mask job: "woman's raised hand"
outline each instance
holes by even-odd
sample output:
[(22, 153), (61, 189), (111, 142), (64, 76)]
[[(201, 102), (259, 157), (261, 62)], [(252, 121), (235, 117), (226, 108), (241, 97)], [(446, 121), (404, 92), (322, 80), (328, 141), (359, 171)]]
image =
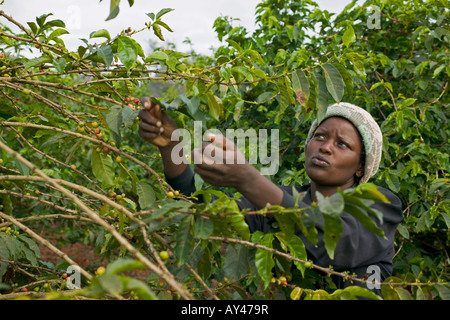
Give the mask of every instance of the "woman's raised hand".
[(195, 164), (195, 172), (199, 174), (204, 180), (214, 186), (233, 187), (239, 188), (246, 180), (253, 168), (246, 160), (243, 154), (232, 141), (221, 135), (207, 135), (211, 143), (204, 142), (201, 148), (196, 149), (191, 153)]
[(170, 144), (172, 132), (178, 128), (174, 120), (168, 115), (162, 111), (160, 105), (152, 103), (151, 99), (148, 97), (141, 98), (141, 103), (144, 108), (139, 113), (140, 122), (139, 125), (139, 134), (142, 139), (155, 145), (160, 147), (164, 147)]

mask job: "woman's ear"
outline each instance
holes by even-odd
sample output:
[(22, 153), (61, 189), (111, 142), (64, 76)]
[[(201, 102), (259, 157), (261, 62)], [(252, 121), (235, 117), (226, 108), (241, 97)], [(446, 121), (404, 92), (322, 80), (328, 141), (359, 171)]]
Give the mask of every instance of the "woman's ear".
[(355, 174), (357, 176), (355, 177), (361, 178), (364, 174), (364, 167), (365, 165), (363, 161), (362, 162), (361, 160), (358, 168)]

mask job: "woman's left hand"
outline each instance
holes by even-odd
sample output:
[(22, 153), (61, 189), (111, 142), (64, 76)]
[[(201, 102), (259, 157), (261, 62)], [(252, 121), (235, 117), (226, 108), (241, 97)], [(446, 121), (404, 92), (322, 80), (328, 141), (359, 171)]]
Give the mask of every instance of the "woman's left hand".
[(204, 181), (214, 186), (229, 187), (236, 187), (238, 190), (251, 180), (251, 175), (260, 173), (251, 165), (247, 162), (243, 153), (239, 150), (235, 144), (222, 135), (207, 135), (210, 143), (206, 142), (202, 144), (201, 148), (193, 149), (192, 156), (195, 165), (194, 170), (202, 177)]

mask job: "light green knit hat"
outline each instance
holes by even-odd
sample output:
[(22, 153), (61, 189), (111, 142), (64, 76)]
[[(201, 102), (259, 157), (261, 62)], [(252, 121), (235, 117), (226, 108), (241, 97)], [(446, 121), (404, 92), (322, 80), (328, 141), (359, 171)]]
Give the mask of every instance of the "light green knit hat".
[[(321, 122), (321, 123), (328, 118), (335, 116), (342, 117), (350, 121), (358, 130), (363, 140), (365, 153), (365, 161), (364, 174), (358, 184), (366, 183), (378, 171), (382, 155), (383, 139), (381, 130), (378, 124), (368, 112), (360, 107), (349, 103), (341, 102), (328, 107), (325, 115)], [(306, 142), (307, 145), (315, 131), (320, 124), (316, 119), (310, 128)]]

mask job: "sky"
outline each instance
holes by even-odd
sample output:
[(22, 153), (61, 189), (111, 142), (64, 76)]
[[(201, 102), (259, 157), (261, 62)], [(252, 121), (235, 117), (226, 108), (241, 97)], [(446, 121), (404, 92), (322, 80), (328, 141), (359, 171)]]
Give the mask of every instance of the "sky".
[[(207, 55), (211, 54), (211, 47), (217, 47), (221, 44), (217, 38), (213, 29), (214, 20), (221, 16), (227, 16), (238, 19), (236, 26), (243, 26), (251, 33), (255, 28), (255, 7), (262, 0), (162, 0), (136, 0), (133, 6), (129, 8), (128, 1), (122, 0), (119, 15), (114, 19), (105, 21), (109, 13), (110, 0), (62, 0), (5, 0), (0, 9), (27, 27), (26, 22), (35, 21), (36, 17), (46, 13), (54, 14), (47, 19), (61, 19), (66, 23), (66, 27), (70, 34), (61, 36), (69, 50), (76, 50), (77, 46), (82, 44), (80, 38), (88, 39), (91, 32), (106, 28), (113, 37), (125, 28), (140, 29), (145, 27), (144, 23), (150, 20), (146, 13), (156, 13), (165, 8), (171, 8), (175, 10), (163, 16), (162, 21), (168, 24), (173, 31), (172, 33), (162, 29), (166, 42), (174, 43), (178, 51), (188, 52), (192, 49), (199, 53)], [(338, 14), (351, 0), (315, 0), (321, 8)], [(160, 41), (151, 31), (146, 30), (133, 36), (141, 45), (148, 55), (150, 49), (149, 40)], [(190, 39), (191, 44), (184, 43), (185, 39)], [(1, 23), (5, 23), (4, 18), (0, 18)]]

